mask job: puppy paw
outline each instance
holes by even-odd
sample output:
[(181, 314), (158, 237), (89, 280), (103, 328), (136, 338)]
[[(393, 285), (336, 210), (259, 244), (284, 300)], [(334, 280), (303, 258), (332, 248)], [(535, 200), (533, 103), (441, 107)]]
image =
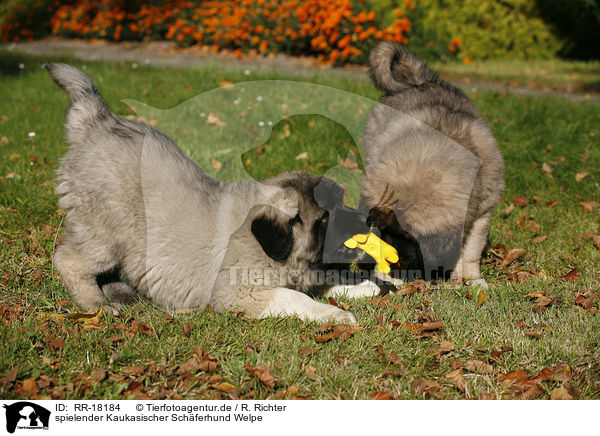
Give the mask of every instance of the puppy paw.
[(338, 324), (343, 324), (356, 325), (357, 323), (355, 316), (351, 313), (332, 306), (332, 310), (324, 316), (325, 320), (331, 322)]
[(488, 290), (489, 289), (489, 285), (487, 283), (485, 279), (481, 278), (479, 279), (469, 280), (468, 282), (469, 286), (474, 287), (472, 288), (480, 287), (484, 289), (484, 290)]
[(110, 304), (105, 304), (101, 306), (101, 307), (107, 315), (118, 316), (120, 313), (120, 308), (123, 306), (117, 303), (112, 303)]

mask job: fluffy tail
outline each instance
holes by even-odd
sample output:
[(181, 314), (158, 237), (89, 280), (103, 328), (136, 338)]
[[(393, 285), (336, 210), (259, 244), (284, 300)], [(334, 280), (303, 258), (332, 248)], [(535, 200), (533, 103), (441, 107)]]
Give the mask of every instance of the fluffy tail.
[(88, 76), (78, 69), (69, 65), (60, 63), (51, 63), (43, 65), (49, 72), (56, 83), (67, 92), (73, 102), (73, 106), (82, 103), (86, 105), (90, 109), (96, 109), (97, 113), (108, 109), (97, 90), (93, 82)]
[(410, 88), (428, 83), (437, 81), (438, 77), (436, 73), (431, 70), (421, 61), (413, 55), (403, 45), (387, 41), (380, 43), (371, 51), (369, 61), (369, 74), (375, 86), (379, 89), (387, 94), (393, 94)]

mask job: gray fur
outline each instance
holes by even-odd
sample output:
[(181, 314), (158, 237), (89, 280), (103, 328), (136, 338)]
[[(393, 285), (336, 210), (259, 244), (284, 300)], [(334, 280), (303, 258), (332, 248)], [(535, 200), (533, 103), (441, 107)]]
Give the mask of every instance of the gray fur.
[[(232, 279), (232, 269), (255, 271), (288, 269), (304, 271), (319, 258), (323, 246), (315, 245), (311, 229), (324, 211), (314, 202), (313, 189), (322, 179), (308, 174), (286, 174), (262, 183), (251, 179), (232, 184), (225, 184), (209, 177), (184, 154), (169, 138), (148, 126), (128, 121), (113, 115), (88, 77), (76, 68), (62, 64), (51, 64), (46, 67), (54, 79), (72, 98), (65, 126), (67, 140), (71, 144), (58, 169), (56, 193), (65, 216), (65, 230), (62, 244), (56, 250), (54, 262), (69, 293), (83, 309), (92, 310), (102, 306), (116, 312), (121, 302), (128, 300), (136, 292), (167, 308), (213, 307), (217, 311), (243, 311), (247, 317), (258, 318), (274, 315), (296, 315), (304, 319), (355, 323), (353, 315), (336, 307), (319, 303), (290, 287), (304, 290), (292, 275), (283, 283), (255, 285)], [(252, 221), (260, 217), (270, 220), (276, 225), (291, 226), (294, 245), (284, 262), (278, 262), (267, 255), (251, 231)], [(112, 282), (98, 285), (98, 276), (109, 275)], [(298, 215), (301, 221), (289, 221)]]
[(372, 52), (370, 58), (370, 72), (374, 85), (386, 94), (370, 113), (365, 130), (366, 172), (362, 193), (363, 199), (369, 206), (394, 211), (401, 227), (413, 235), (419, 242), (425, 263), (434, 269), (443, 264), (445, 268), (454, 270), (454, 277), (476, 280), (480, 279), (480, 258), (487, 240), (490, 218), (497, 205), (504, 186), (504, 161), (491, 131), (470, 100), (459, 90), (440, 80), (436, 74), (403, 47), (392, 42), (382, 42)]

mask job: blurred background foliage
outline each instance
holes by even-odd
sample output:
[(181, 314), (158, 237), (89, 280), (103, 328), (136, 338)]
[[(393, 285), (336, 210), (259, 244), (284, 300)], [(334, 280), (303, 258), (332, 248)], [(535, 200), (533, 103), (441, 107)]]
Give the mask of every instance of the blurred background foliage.
[(36, 39), (51, 35), (119, 41), (171, 40), (181, 46), (208, 45), (216, 51), (224, 49), (231, 50), (237, 55), (266, 55), (274, 53), (314, 56), (324, 63), (339, 64), (350, 63), (365, 64), (368, 52), (379, 40), (393, 40), (406, 44), (418, 55), (427, 60), (461, 60), (467, 64), (475, 60), (498, 59), (549, 59), (558, 57), (587, 60), (600, 58), (600, 0), (273, 0), (201, 1), (197, 0), (5, 0), (0, 6), (0, 36), (4, 42)]

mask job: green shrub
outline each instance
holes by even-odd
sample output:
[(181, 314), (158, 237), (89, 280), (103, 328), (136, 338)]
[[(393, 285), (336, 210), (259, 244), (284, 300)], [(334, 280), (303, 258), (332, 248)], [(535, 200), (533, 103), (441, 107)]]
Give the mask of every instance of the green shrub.
[[(425, 33), (431, 35), (435, 41), (449, 41), (453, 38), (458, 38), (463, 41), (457, 51), (459, 59), (479, 59), (502, 58), (540, 59), (554, 57), (562, 46), (562, 41), (551, 25), (544, 22), (534, 0), (419, 0), (418, 7), (423, 13), (422, 29)], [(412, 38), (416, 32), (413, 28)]]

